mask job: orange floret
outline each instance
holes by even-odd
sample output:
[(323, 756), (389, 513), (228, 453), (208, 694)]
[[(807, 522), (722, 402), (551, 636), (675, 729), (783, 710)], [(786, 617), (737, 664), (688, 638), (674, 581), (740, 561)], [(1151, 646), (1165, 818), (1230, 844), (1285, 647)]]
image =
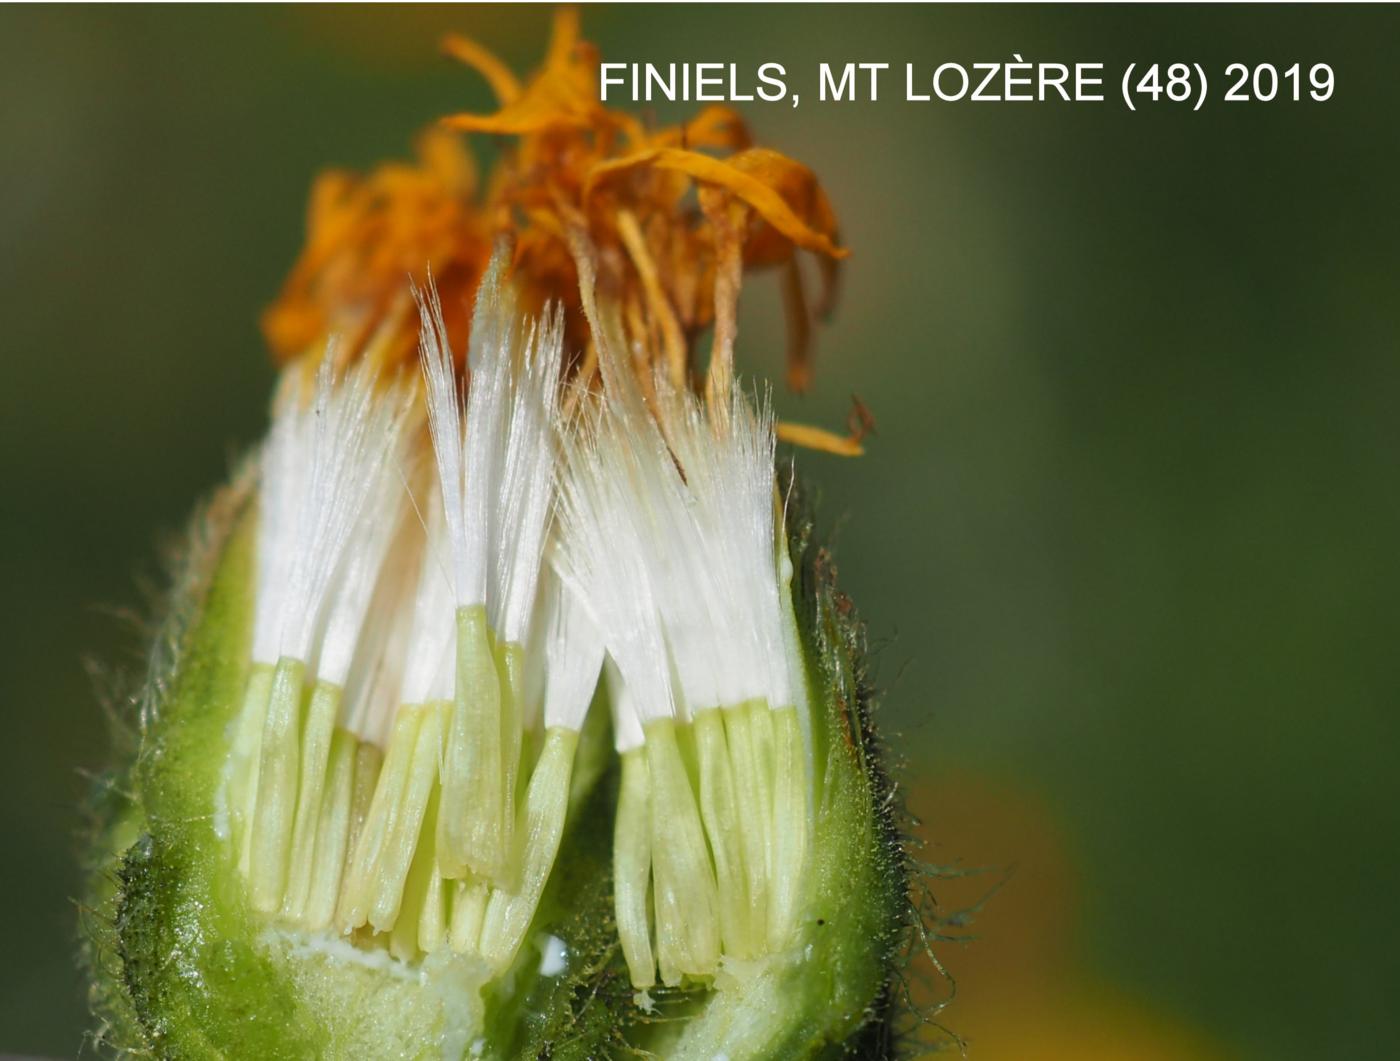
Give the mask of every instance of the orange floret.
[[(579, 37), (577, 14), (559, 11), (543, 67), (524, 84), (497, 58), (476, 42), (454, 35), (444, 40), (444, 53), (481, 73), (499, 100), (495, 113), (448, 115), (420, 141), (418, 165), (383, 165), (363, 178), (333, 171), (319, 178), (312, 192), (307, 243), (280, 296), (263, 317), (264, 333), (279, 360), (292, 359), (336, 332), (346, 358), (369, 353), (390, 363), (414, 356), (416, 330), (407, 305), (407, 277), (423, 280), (430, 268), (440, 290), (454, 349), (465, 349), (468, 306), (496, 236), (513, 241), (513, 273), (526, 311), (537, 312), (551, 299), (564, 304), (572, 372), (589, 377), (597, 359), (579, 295), (578, 253), (589, 255), (600, 301), (619, 320), (631, 348), (662, 365), (677, 384), (705, 387), (697, 338), (710, 328), (709, 382), (722, 385), (731, 373), (739, 288), (746, 269), (779, 267), (788, 322), (788, 384), (799, 391), (811, 384), (811, 322), (831, 309), (841, 249), (835, 213), (811, 170), (772, 150), (756, 147), (742, 117), (728, 106), (707, 106), (685, 125), (656, 129), (599, 102), (597, 49)], [(483, 186), (479, 186), (461, 132), (510, 138)], [(833, 452), (858, 453), (860, 439), (788, 424), (785, 437)], [(796, 251), (810, 251), (820, 264), (821, 295), (809, 304)]]
[(458, 138), (432, 129), (418, 139), (418, 164), (384, 163), (363, 177), (337, 170), (324, 173), (314, 183), (308, 209), (306, 243), (277, 300), (265, 311), (260, 324), (277, 360), (290, 361), (336, 336), (341, 357), (374, 356), (389, 364), (416, 357), (416, 320), (407, 280), (425, 283), (429, 271), (436, 280), (454, 337), (465, 336), (471, 298), (491, 250), (490, 234), (476, 200), (477, 176), (473, 158)]

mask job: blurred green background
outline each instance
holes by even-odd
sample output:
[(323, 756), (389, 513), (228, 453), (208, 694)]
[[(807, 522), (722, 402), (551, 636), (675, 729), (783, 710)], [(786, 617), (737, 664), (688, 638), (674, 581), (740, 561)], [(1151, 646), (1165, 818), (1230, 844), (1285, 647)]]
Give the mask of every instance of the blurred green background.
[[(865, 459), (801, 456), (834, 534), (843, 581), (869, 620), (887, 712), (934, 858), (1020, 866), (979, 922), (984, 941), (947, 955), (963, 990), (945, 1018), (979, 1057), (1393, 1058), (1400, 1049), (1400, 789), (1396, 599), (1400, 594), (1400, 321), (1394, 8), (643, 8), (588, 9), (584, 29), (613, 59), (783, 61), (804, 104), (747, 108), (761, 139), (813, 165), (832, 196), (852, 251), (839, 315), (821, 334), (815, 393), (779, 399), (788, 415), (836, 426), (856, 391), (879, 419)], [(543, 9), (5, 9), (0, 15), (0, 575), (6, 598), (0, 647), (4, 958), (0, 965), (0, 1051), (73, 1056), (86, 1014), (73, 962), (81, 769), (102, 764), (106, 727), (82, 659), (140, 668), (140, 638), (119, 615), (159, 573), (157, 546), (261, 431), (272, 378), (255, 322), (299, 247), (305, 192), (316, 170), (407, 154), (411, 132), (440, 113), (490, 104), (478, 78), (437, 58), (435, 39), (447, 28), (471, 33), (524, 71), (541, 55), (549, 14)], [(817, 61), (1006, 61), (1013, 52), (1041, 61), (1200, 61), (1215, 75), (1215, 98), (1199, 114), (1165, 105), (1131, 114), (1119, 104), (815, 104)], [(1234, 61), (1330, 62), (1339, 86), (1330, 103), (1221, 104), (1221, 70)], [(758, 277), (746, 288), (740, 359), (776, 376), (782, 347), (775, 279)]]

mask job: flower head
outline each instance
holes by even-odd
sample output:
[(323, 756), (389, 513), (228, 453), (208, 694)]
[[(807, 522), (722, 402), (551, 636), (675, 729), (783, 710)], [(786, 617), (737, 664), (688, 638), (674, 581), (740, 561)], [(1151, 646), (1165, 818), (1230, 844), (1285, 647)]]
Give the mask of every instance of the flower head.
[[(321, 178), (314, 193), (306, 248), (263, 325), (283, 369), (267, 440), (195, 641), (216, 663), (154, 732), (163, 746), (142, 777), (143, 821), (175, 853), (154, 899), (149, 877), (123, 879), (122, 904), (175, 902), (188, 949), (176, 951), (177, 978), (127, 958), (141, 1035), (171, 1026), (153, 998), (185, 998), (183, 1013), (258, 1013), (290, 999), (314, 1015), (275, 1021), (285, 1038), (235, 1044), (213, 1017), (173, 1022), (178, 1037), (258, 1052), (374, 1056), (392, 1052), (529, 1056), (515, 1044), (541, 1007), (593, 1057), (622, 1042), (679, 1057), (801, 1056), (854, 1034), (884, 993), (890, 955), (869, 939), (895, 933), (905, 878), (895, 843), (879, 829), (881, 775), (868, 762), (869, 736), (854, 735), (841, 673), (852, 650), (823, 641), (824, 598), (800, 599), (775, 448), (783, 434), (766, 393), (736, 372), (737, 300), (746, 268), (780, 266), (794, 322), (788, 382), (806, 385), (810, 361), (799, 251), (817, 256), (828, 289), (841, 256), (834, 214), (809, 170), (752, 142), (737, 113), (711, 107), (685, 126), (657, 131), (596, 101), (597, 56), (565, 11), (540, 71), (523, 85), (477, 44), (452, 37), (447, 51), (486, 75), (501, 101), (494, 115), (452, 115), (421, 140), (419, 164)], [(456, 138), (465, 132), (515, 138), (482, 185)], [(159, 784), (188, 719), (207, 719), (201, 764)], [(684, 1028), (651, 1027), (652, 989), (687, 1014)], [(212, 830), (168, 834), (172, 793)], [(608, 1016), (584, 1028), (575, 1003), (598, 997)], [(801, 439), (849, 452), (857, 443), (806, 428)], [(124, 955), (148, 945), (125, 921)], [(247, 605), (246, 637), (239, 636), (233, 600)], [(838, 910), (842, 931), (820, 931)]]

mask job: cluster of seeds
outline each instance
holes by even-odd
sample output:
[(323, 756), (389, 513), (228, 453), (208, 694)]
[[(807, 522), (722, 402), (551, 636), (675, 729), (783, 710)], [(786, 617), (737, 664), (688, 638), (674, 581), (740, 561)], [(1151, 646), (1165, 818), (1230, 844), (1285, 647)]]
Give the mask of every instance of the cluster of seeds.
[(520, 313), (499, 252), (478, 287), (465, 372), (459, 374), (435, 290), (418, 293), (421, 374), (396, 375), (361, 357), (336, 375), (336, 351), (287, 367), (262, 459), (255, 624), (245, 703), (231, 737), (225, 792), (231, 846), (255, 911), (292, 930), (336, 934), (410, 962), (443, 948), (480, 957), (494, 974), (510, 968), (525, 941), (564, 834), (578, 736), (600, 684), (605, 690), (623, 775), (613, 839), (616, 910), (621, 945), (637, 987), (714, 976), (722, 959), (748, 961), (782, 948), (791, 934), (810, 821), (804, 683), (787, 590), (790, 577), (774, 475), (774, 427), (766, 400), (749, 399), (734, 383), (722, 352), (705, 399), (675, 385), (665, 371), (638, 368), (622, 331), (586, 294), (601, 385), (566, 385), (563, 318), (554, 309), (532, 322)]

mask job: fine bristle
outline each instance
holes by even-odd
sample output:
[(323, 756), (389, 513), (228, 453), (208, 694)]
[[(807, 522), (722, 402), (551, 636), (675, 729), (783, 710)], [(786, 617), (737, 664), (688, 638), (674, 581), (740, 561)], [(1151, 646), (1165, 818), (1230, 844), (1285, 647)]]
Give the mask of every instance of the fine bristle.
[(413, 612), (419, 581), (426, 534), (416, 517), (402, 519), (375, 588), (346, 683), (345, 727), (359, 739), (384, 747), (400, 700), (409, 651)]
[(426, 523), (425, 538), (413, 601), (411, 626), (399, 702), (407, 705), (452, 698), (452, 653), (455, 635), (454, 614), (455, 604), (451, 574), (452, 550), (442, 493), (434, 488), (428, 496), (424, 518)]
[(494, 558), (492, 584), (494, 589), (493, 625), (505, 642), (516, 643), (523, 641), (535, 600), (543, 549), (553, 505), (554, 483), (554, 424), (557, 416), (563, 343), (563, 315), (557, 308), (547, 312), (525, 343), (512, 397), (499, 504), (500, 531)]
[(581, 729), (598, 682), (604, 654), (602, 636), (577, 597), (564, 582), (551, 572), (542, 579), (540, 623), (544, 666), (542, 702), (544, 725), (548, 728), (560, 726), (576, 731)]
[(722, 591), (725, 587), (716, 576), (696, 501), (675, 462), (653, 427), (653, 443), (636, 454), (635, 502), (648, 530), (647, 539), (654, 544), (637, 559), (649, 568), (653, 584), (657, 587), (658, 620), (664, 628), (680, 687), (678, 714), (682, 717), (725, 702), (723, 695), (727, 675), (737, 664), (728, 646), (733, 639), (735, 617)]
[(474, 571), (469, 558), (468, 531), (463, 521), (464, 461), (464, 412), (440, 301), (435, 287), (430, 283), (426, 292), (413, 288), (420, 316), (420, 356), (425, 383), (425, 401), (438, 473), (438, 492), (447, 530), (450, 554), (448, 558), (455, 597), (471, 593), (481, 579), (479, 563)]
[(675, 717), (675, 705), (666, 640), (657, 618), (658, 608), (652, 573), (640, 558), (657, 543), (648, 541), (643, 518), (634, 494), (636, 477), (634, 440), (627, 437), (625, 426), (601, 404), (583, 415), (568, 444), (568, 456), (560, 490), (561, 551), (557, 568), (588, 608), (643, 720)]
[(373, 368), (362, 362), (338, 383), (334, 377), (334, 350), (327, 350), (318, 372), (310, 419), (298, 426), (297, 443), (306, 467), (298, 489), (294, 559), (282, 598), (278, 650), (281, 656), (306, 662), (311, 658), (337, 572), (359, 518), (376, 485), (378, 466), (385, 456), (381, 443), (397, 411), (393, 403), (375, 402)]
[(621, 755), (640, 747), (644, 744), (644, 734), (640, 715), (615, 662), (609, 655), (604, 658), (603, 672), (613, 726), (615, 750)]
[(298, 521), (301, 511), (300, 500), (308, 469), (310, 414), (304, 403), (302, 366), (295, 364), (284, 370), (278, 390), (271, 427), (261, 453), (260, 476), (257, 592), (252, 656), (255, 662), (274, 664), (278, 659), (284, 596), (289, 585), (296, 554)]
[(506, 260), (499, 251), (493, 258), (478, 287), (469, 346), (470, 385), (467, 391), (465, 429), (470, 442), (465, 448), (461, 515), (453, 533), (454, 550), (459, 553), (457, 605), (488, 604), (492, 552), (499, 523), (497, 505), (509, 412), (510, 377), (518, 324), (514, 318), (514, 299), (508, 286), (501, 282)]
[(479, 284), (469, 346), (470, 383), (463, 403), (436, 291), (416, 292), (420, 316), (420, 345), (430, 424), (448, 528), (456, 605), (486, 605), (492, 629), (507, 643), (522, 643), (529, 629), (543, 547), (553, 507), (554, 422), (557, 412), (563, 350), (563, 316), (556, 308), (528, 329), (517, 316), (514, 294), (502, 278), (507, 256), (498, 251)]
[(693, 563), (700, 565), (725, 620), (714, 631), (722, 641), (726, 666), (720, 671), (720, 702), (731, 705), (761, 697), (775, 707), (789, 703), (791, 695), (785, 655), (778, 566), (778, 540), (775, 507), (775, 440), (771, 407), (765, 393), (751, 402), (736, 384), (718, 409), (707, 408), (696, 396), (675, 390), (658, 372), (656, 391), (668, 440), (684, 475), (689, 511), (695, 523)]
[[(595, 614), (624, 680), (636, 690), (662, 687), (657, 680), (634, 672), (665, 658), (674, 669), (670, 715), (685, 720), (701, 709), (762, 700), (776, 707), (791, 702), (778, 574), (773, 421), (766, 397), (753, 404), (736, 386), (717, 411), (673, 387), (659, 372), (654, 383), (655, 417), (627, 372), (614, 363), (604, 374), (613, 385), (604, 398), (585, 399), (580, 424), (568, 435), (570, 454), (562, 491), (564, 570)], [(645, 699), (638, 699), (643, 719), (664, 716)], [(605, 367), (616, 356), (604, 354)]]
[(390, 546), (408, 510), (405, 476), (414, 407), (405, 388), (396, 386), (381, 394), (370, 411), (358, 468), (349, 470), (366, 499), (345, 548), (325, 622), (316, 669), (316, 679), (344, 686), (360, 640), (361, 629)]

